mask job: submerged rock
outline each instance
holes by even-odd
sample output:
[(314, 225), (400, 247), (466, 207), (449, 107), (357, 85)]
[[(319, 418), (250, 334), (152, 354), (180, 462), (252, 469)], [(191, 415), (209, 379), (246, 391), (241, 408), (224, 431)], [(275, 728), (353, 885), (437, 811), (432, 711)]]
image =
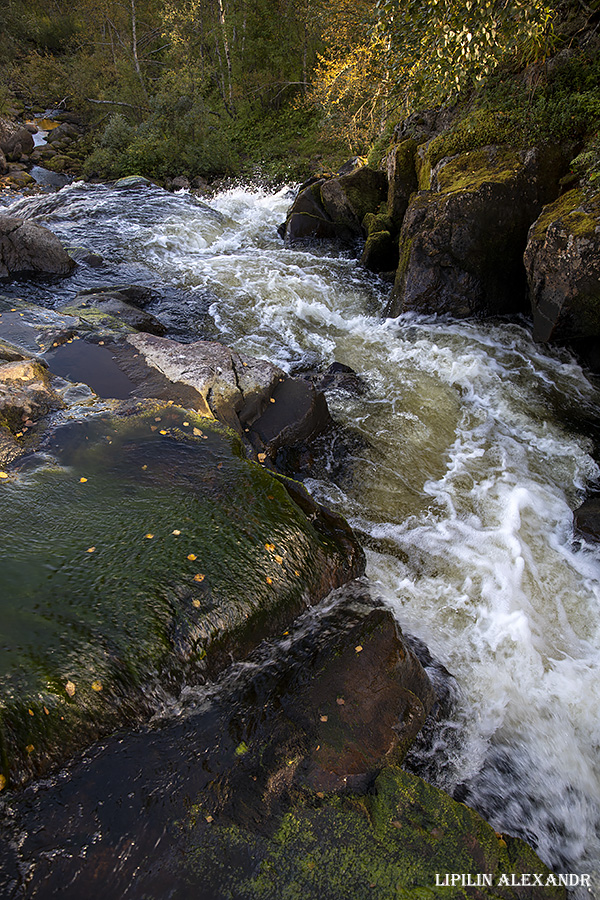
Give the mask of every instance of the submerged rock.
[(457, 317), (498, 315), (526, 311), (526, 281), (523, 259), (528, 230), (544, 205), (556, 196), (561, 168), (561, 155), (530, 150), (526, 154), (492, 146), (442, 159), (431, 172), (424, 159), (420, 174), (420, 190), (412, 199), (404, 217), (399, 244), (399, 267), (386, 314), (392, 316), (411, 310), (423, 313), (448, 313)]
[(61, 760), (99, 735), (148, 715), (169, 693), (177, 693), (184, 679), (194, 682), (215, 674), (235, 656), (243, 656), (264, 637), (285, 628), (304, 607), (364, 570), (364, 557), (345, 521), (316, 505), (300, 487), (245, 459), (240, 439), (221, 425), (175, 405), (117, 406), (115, 415), (102, 415), (64, 424), (49, 435), (36, 455), (9, 469), (0, 486), (0, 513), (5, 529), (0, 555), (0, 589), (6, 649), (0, 656), (2, 776), (15, 784)]
[(596, 347), (600, 333), (600, 193), (587, 197), (579, 188), (570, 191), (545, 208), (530, 230), (524, 258), (529, 281), (535, 339), (546, 342), (571, 343), (587, 357), (596, 369), (600, 368), (600, 356)]
[(47, 228), (16, 217), (0, 214), (0, 277), (13, 277), (25, 274), (52, 275), (68, 275), (76, 264), (69, 256), (57, 237)]

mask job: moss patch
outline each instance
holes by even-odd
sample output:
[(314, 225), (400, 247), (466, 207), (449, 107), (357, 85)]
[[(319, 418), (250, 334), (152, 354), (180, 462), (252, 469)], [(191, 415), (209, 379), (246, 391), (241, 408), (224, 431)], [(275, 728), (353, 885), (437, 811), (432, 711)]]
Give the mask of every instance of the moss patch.
[(512, 180), (521, 168), (522, 164), (515, 152), (507, 149), (493, 150), (489, 148), (483, 148), (462, 153), (446, 162), (437, 174), (437, 181), (440, 191), (446, 193), (458, 191), (475, 191), (487, 182), (504, 183)]
[[(550, 872), (523, 841), (499, 836), (477, 813), (422, 780), (392, 766), (379, 774), (372, 795), (320, 798), (315, 796), (281, 817), (270, 836), (257, 836), (238, 828), (213, 825), (190, 834), (189, 881), (200, 886), (223, 900), (266, 900), (271, 897), (286, 900), (398, 900), (431, 900), (439, 895), (435, 875), (456, 872), (491, 874), (493, 885), (480, 887), (477, 896), (484, 898), (518, 897), (517, 893), (497, 885), (501, 873)], [(473, 890), (449, 886), (443, 894), (453, 900), (467, 900)], [(543, 888), (539, 895), (550, 900), (566, 897), (564, 888)], [(192, 848), (196, 838), (201, 836), (202, 847)]]
[(583, 191), (579, 189), (574, 189), (564, 194), (555, 202), (545, 207), (534, 225), (533, 236), (534, 240), (543, 240), (548, 227), (553, 223), (561, 222), (566, 231), (578, 237), (593, 236), (600, 225), (600, 193), (590, 201), (586, 198)]

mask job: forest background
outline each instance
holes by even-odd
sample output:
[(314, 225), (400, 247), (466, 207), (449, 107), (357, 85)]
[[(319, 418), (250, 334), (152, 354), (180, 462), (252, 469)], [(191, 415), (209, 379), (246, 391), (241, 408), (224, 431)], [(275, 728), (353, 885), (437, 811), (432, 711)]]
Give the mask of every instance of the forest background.
[[(0, 36), (0, 113), (16, 109), (32, 113), (58, 107), (76, 110), (90, 127), (81, 152), (86, 175), (107, 178), (138, 173), (159, 180), (168, 176), (268, 176), (271, 180), (296, 181), (310, 173), (335, 170), (348, 156), (364, 156), (379, 165), (399, 122), (422, 109), (445, 105), (458, 111), (440, 153), (493, 143), (530, 144), (542, 141), (572, 141), (592, 177), (600, 167), (600, 55), (598, 51), (600, 0), (564, 0), (555, 4), (540, 0), (279, 0), (77, 0), (2, 0), (3, 29)], [(562, 56), (560, 67), (548, 64)]]

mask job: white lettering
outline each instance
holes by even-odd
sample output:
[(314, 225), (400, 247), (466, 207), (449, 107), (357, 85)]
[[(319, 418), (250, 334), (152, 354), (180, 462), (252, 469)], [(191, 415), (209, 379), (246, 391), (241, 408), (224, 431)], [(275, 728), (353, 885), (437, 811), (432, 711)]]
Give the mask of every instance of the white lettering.
[(481, 878), (482, 878), (481, 886), (492, 886), (493, 881), (492, 878), (492, 874), (482, 874)]
[(508, 876), (506, 874), (502, 874), (500, 877), (499, 881), (496, 883), (499, 885), (504, 885), (509, 886)]
[(559, 874), (558, 879), (558, 885), (567, 887), (568, 885), (567, 875), (563, 874)]
[(533, 875), (534, 879), (533, 886), (543, 886), (542, 878), (542, 874), (535, 874)]
[(557, 882), (556, 877), (552, 874), (551, 874), (547, 876), (546, 881), (546, 886), (557, 886)]
[(460, 882), (462, 877), (461, 874), (453, 873), (452, 873), (451, 877), (451, 881), (452, 887)]
[(582, 874), (581, 877), (581, 886), (584, 887), (591, 887), (590, 880), (590, 875), (588, 874)]
[(446, 874), (444, 881), (440, 881), (440, 877), (439, 873), (436, 873), (436, 886), (448, 886), (449, 884), (448, 879), (448, 875)]

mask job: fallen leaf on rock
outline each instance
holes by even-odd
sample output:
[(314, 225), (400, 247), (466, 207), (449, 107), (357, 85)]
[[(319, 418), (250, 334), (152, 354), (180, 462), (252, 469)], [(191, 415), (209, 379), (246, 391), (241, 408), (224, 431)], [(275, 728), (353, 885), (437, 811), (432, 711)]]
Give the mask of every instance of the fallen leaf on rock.
[(33, 744), (28, 744), (26, 747), (26, 749), (27, 753), (31, 754), (34, 750), (35, 749)]
[(355, 651), (358, 653), (361, 652), (363, 648), (362, 645), (358, 645), (355, 647)]
[(205, 575), (199, 573), (193, 576), (195, 581), (200, 583), (205, 579)]
[(6, 786), (6, 780), (5, 776), (0, 774), (0, 791), (4, 789)]
[(30, 716), (34, 716), (34, 714), (33, 710), (29, 709), (28, 708), (28, 712)]
[(320, 721), (323, 722), (327, 722), (328, 720), (328, 716), (326, 715), (321, 715), (320, 717)]
[(275, 548), (274, 544), (270, 543), (266, 543), (265, 545), (265, 549), (270, 552), (274, 552)]
[(71, 697), (73, 697), (75, 693), (76, 689), (75, 684), (71, 681), (69, 679), (65, 685), (65, 690), (67, 694)]
[(145, 536), (146, 539), (151, 539), (155, 536), (151, 533), (147, 533)]
[(192, 602), (192, 605), (197, 608), (200, 608), (201, 604), (199, 600), (198, 599), (194, 599)]
[(158, 432), (162, 435), (167, 435), (168, 432), (165, 430), (163, 429)]
[(88, 548), (86, 552), (88, 553), (92, 553), (95, 552), (96, 549), (95, 546), (91, 546), (93, 547)]
[(84, 483), (87, 482), (88, 479), (86, 477), (82, 477), (79, 479), (80, 483)]
[(195, 427), (193, 429), (193, 434), (197, 436), (202, 436), (203, 434), (203, 433), (199, 428)]
[(273, 583), (273, 579), (271, 577), (267, 576), (266, 579), (267, 584), (271, 584)]
[(5, 472), (0, 472), (0, 479), (8, 479), (9, 477), (9, 475)]
[(283, 559), (281, 556), (276, 554), (275, 557), (274, 556), (276, 562), (281, 565), (283, 563)]
[(258, 461), (262, 463), (266, 460), (266, 453), (258, 453)]
[(101, 682), (97, 680), (95, 680), (91, 685), (92, 690), (97, 691), (95, 692), (100, 692), (103, 690), (103, 686)]
[(181, 534), (181, 531), (178, 529), (176, 529), (172, 531), (172, 534), (177, 536)]
[(345, 705), (345, 700), (342, 698), (338, 697), (335, 702), (339, 705)]
[(196, 560), (197, 556), (195, 554), (191, 553), (187, 556), (188, 561), (189, 560), (192, 561)]

